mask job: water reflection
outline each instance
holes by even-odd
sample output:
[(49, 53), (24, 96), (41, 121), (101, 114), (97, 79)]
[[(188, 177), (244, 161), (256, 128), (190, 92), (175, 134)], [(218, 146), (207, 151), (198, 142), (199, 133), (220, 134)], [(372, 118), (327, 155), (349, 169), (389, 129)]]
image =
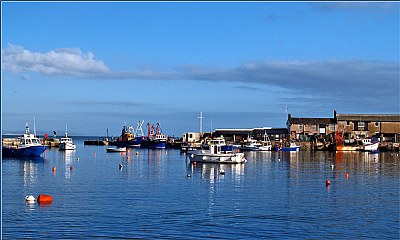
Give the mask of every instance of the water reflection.
[(76, 150), (67, 150), (65, 151), (61, 151), (62, 158), (64, 162), (64, 169), (65, 177), (66, 179), (70, 179), (71, 175), (71, 171), (70, 167), (72, 167), (72, 162), (75, 157)]
[(200, 174), (201, 179), (206, 180), (212, 184), (216, 182), (220, 179), (222, 179), (229, 176), (232, 179), (238, 182), (244, 179), (245, 164), (229, 164), (207, 163), (198, 163), (194, 164), (190, 162), (187, 166), (187, 171), (194, 175)]

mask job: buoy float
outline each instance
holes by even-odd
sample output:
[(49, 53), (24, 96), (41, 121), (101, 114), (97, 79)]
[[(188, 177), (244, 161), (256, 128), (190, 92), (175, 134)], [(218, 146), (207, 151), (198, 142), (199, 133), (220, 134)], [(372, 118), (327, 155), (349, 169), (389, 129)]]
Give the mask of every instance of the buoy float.
[(197, 163), (195, 162), (193, 162), (193, 164), (195, 167)]
[(326, 186), (330, 186), (330, 180), (326, 180)]
[(129, 156), (127, 156), (126, 159), (129, 160)]
[(139, 153), (140, 152), (136, 151), (136, 155), (139, 155)]
[(38, 194), (40, 195), (38, 196), (37, 200), (40, 205), (42, 203), (47, 204), (52, 203), (53, 200), (51, 195)]
[(70, 170), (72, 171), (73, 170), (73, 166), (70, 166)]
[(192, 176), (189, 174), (187, 174), (188, 179), (190, 177)]
[(221, 175), (225, 175), (225, 171), (222, 169), (221, 168), (220, 173)]
[(52, 171), (55, 172), (56, 172), (56, 168), (57, 167), (53, 166)]
[(121, 164), (119, 164), (119, 169), (122, 169), (123, 167), (123, 165)]
[(80, 160), (78, 156), (77, 160), (79, 161)]
[(349, 177), (349, 173), (347, 172), (346, 172), (346, 179), (350, 178)]
[(25, 197), (26, 202), (27, 202), (31, 203), (36, 201), (37, 200), (33, 197), (35, 196), (30, 195)]

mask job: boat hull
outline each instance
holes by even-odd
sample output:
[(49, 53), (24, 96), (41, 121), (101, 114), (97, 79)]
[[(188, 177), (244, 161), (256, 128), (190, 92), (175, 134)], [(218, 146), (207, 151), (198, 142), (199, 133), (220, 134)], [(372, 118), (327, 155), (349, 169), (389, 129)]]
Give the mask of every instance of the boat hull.
[(76, 145), (71, 143), (60, 143), (59, 148), (59, 150), (74, 150), (76, 149)]
[(42, 145), (38, 146), (32, 146), (20, 148), (18, 147), (14, 147), (2, 146), (2, 155), (7, 157), (14, 156), (23, 156), (40, 157), (43, 152), (47, 149), (48, 149), (48, 146)]
[(283, 147), (279, 150), (284, 151), (300, 151), (300, 146), (296, 147)]
[(360, 147), (356, 146), (336, 146), (336, 151), (356, 151), (360, 150)]
[(143, 140), (143, 138), (141, 137), (135, 137), (134, 139), (126, 141), (117, 141), (116, 144), (117, 147), (140, 147)]

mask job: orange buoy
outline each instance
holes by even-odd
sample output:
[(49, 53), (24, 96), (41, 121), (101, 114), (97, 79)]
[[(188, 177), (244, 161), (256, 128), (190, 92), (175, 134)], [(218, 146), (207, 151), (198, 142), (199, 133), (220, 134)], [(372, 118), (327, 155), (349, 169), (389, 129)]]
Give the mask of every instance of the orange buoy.
[(55, 172), (56, 172), (56, 168), (57, 167), (53, 166), (52, 171)]
[(349, 173), (347, 172), (346, 172), (346, 179), (350, 178), (349, 177)]
[(330, 180), (326, 180), (326, 186), (330, 186)]
[(136, 155), (139, 155), (139, 153), (140, 152), (136, 151)]
[(96, 153), (94, 153), (94, 156), (96, 156)]
[(52, 203), (53, 200), (51, 195), (38, 194), (40, 195), (38, 196), (37, 200), (40, 205), (42, 203), (47, 204)]
[(70, 170), (72, 171), (73, 170), (73, 166), (70, 166)]

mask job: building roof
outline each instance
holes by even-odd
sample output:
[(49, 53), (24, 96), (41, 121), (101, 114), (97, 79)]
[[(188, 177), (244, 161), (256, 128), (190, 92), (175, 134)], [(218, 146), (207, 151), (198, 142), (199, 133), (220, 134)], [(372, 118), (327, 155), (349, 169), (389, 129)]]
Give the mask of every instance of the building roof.
[(289, 125), (294, 124), (305, 124), (309, 125), (316, 124), (332, 124), (336, 123), (334, 118), (295, 118), (289, 117), (288, 120)]
[(254, 133), (257, 134), (264, 134), (265, 132), (269, 135), (277, 135), (275, 134), (282, 135), (289, 134), (289, 132), (287, 128), (273, 128), (265, 129), (267, 128), (262, 129), (256, 128), (255, 130), (254, 128)]
[(400, 114), (337, 114), (336, 117), (338, 121), (358, 121), (377, 122), (400, 122)]

